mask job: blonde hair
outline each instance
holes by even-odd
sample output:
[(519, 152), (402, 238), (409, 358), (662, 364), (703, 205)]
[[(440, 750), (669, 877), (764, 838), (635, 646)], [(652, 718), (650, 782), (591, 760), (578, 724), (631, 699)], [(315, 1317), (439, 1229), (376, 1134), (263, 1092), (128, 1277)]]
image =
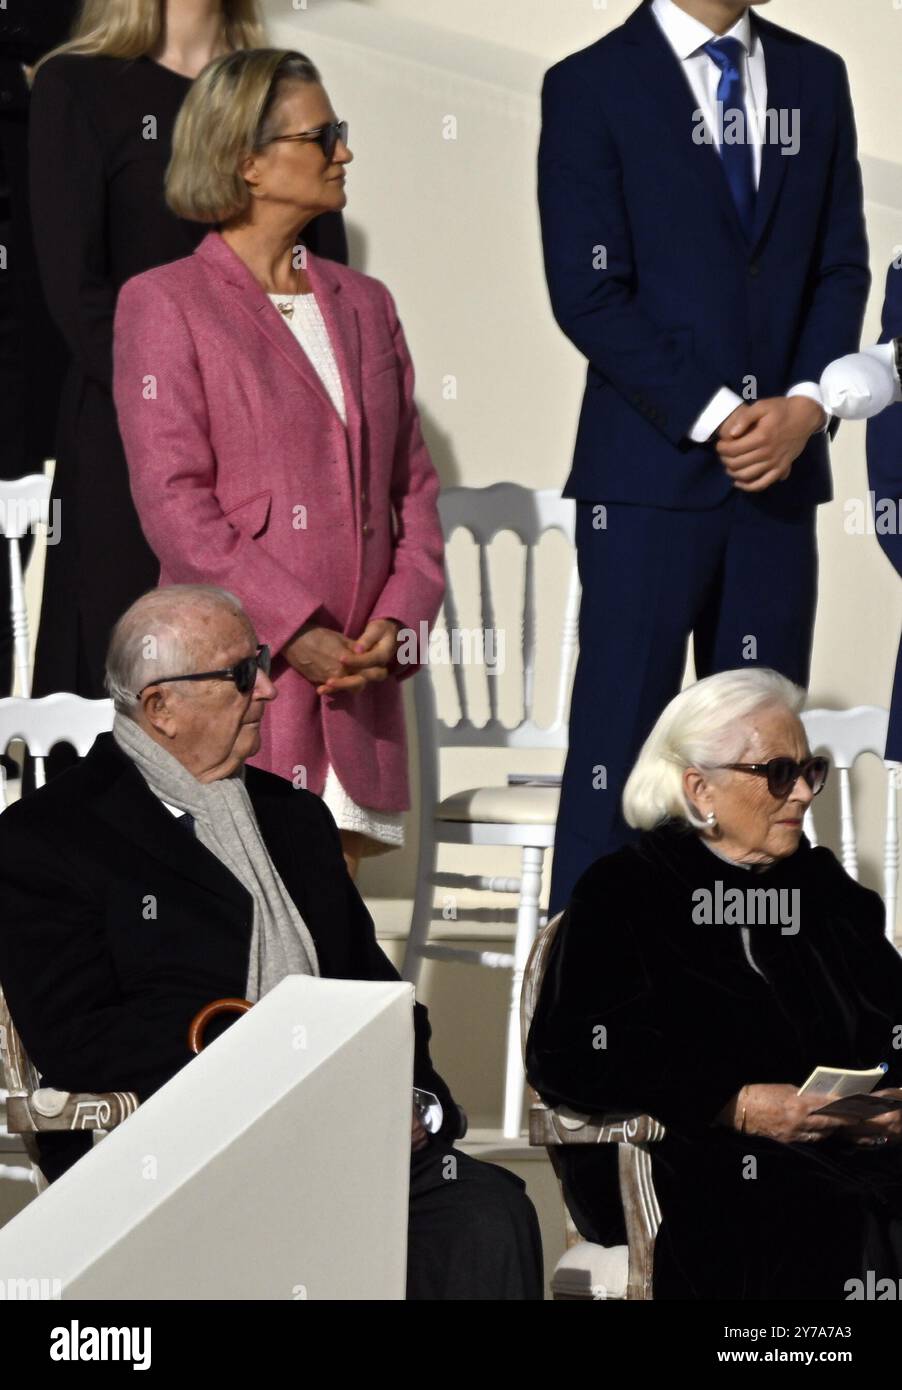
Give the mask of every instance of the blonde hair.
[(761, 666), (722, 672), (703, 679), (681, 692), (667, 705), (644, 744), (623, 789), (622, 806), (625, 819), (633, 828), (650, 829), (668, 819), (682, 820), (699, 830), (704, 824), (684, 792), (683, 772), (691, 767), (701, 770), (740, 759), (749, 735), (741, 721), (766, 706), (781, 706), (797, 715), (805, 702), (806, 691), (775, 671)]
[[(163, 17), (163, 0), (82, 0), (81, 9), (72, 29), (72, 37), (42, 57), (35, 67), (35, 72), (49, 59), (63, 53), (110, 56), (125, 59), (138, 58), (151, 52), (161, 38)], [(223, 18), (223, 37), (229, 49), (256, 47), (266, 42), (258, 0), (222, 0)]]
[(167, 204), (177, 216), (200, 223), (223, 223), (245, 211), (250, 201), (248, 187), (238, 168), (242, 158), (261, 148), (276, 132), (276, 112), (286, 84), (293, 82), (320, 83), (319, 71), (307, 56), (292, 50), (259, 48), (231, 53), (211, 61), (196, 78), (181, 107), (174, 127), (172, 155), (166, 174), (165, 193)]

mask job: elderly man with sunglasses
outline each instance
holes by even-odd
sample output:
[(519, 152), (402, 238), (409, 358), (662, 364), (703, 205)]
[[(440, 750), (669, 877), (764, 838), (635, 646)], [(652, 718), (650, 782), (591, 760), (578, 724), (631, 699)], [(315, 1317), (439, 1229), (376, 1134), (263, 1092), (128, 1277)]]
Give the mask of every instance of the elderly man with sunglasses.
[[(654, 1252), (655, 1299), (847, 1298), (850, 1284), (902, 1279), (902, 959), (885, 934), (883, 905), (878, 894), (851, 879), (827, 847), (813, 847), (803, 833), (804, 816), (827, 778), (827, 760), (811, 753), (799, 715), (805, 692), (772, 670), (751, 667), (712, 675), (687, 688), (664, 708), (623, 788), (623, 811), (639, 842), (599, 858), (579, 879), (551, 946), (527, 1045), (528, 1078), (546, 1101), (590, 1114), (644, 1112), (665, 1126), (666, 1137), (650, 1146), (654, 1184), (663, 1217)], [(611, 1197), (613, 1146), (562, 1149), (565, 1191), (576, 1225), (592, 1241), (620, 1245), (625, 1236)], [(824, 1114), (839, 1098), (806, 1085), (818, 1067), (853, 1072), (849, 1089), (869, 1093)]]
[[(348, 873), (334, 820), (321, 798), (245, 761), (259, 748), (261, 722), (278, 691), (268, 676), (269, 661), (236, 597), (215, 586), (171, 586), (150, 591), (128, 609), (112, 631), (106, 681), (116, 709), (112, 732), (101, 735), (81, 762), (0, 816), (0, 978), (16, 1025), (46, 1087), (72, 1091), (135, 1091), (143, 1101), (191, 1060), (187, 1031), (196, 1012), (213, 999), (238, 996), (255, 1002), (289, 974), (395, 981), (399, 975), (376, 943), (373, 923)], [(429, 1057), (430, 1026), (425, 1008), (416, 1003), (408, 1271), (409, 1299), (534, 1299), (542, 1297), (541, 1246), (536, 1216), (519, 1177), (451, 1148), (466, 1126), (463, 1115)], [(90, 1135), (41, 1135), (41, 1168), (52, 1182), (90, 1147)], [(234, 1021), (212, 1023), (209, 1038)], [(447, 1181), (449, 1154), (457, 1180)]]

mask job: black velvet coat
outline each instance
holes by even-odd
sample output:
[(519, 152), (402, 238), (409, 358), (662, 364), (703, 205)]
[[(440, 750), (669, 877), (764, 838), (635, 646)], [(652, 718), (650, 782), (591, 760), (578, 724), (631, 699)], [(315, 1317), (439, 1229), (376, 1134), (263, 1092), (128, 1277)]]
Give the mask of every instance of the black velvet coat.
[[(734, 867), (712, 854), (691, 830), (670, 823), (640, 836), (639, 843), (597, 860), (579, 880), (551, 951), (527, 1046), (528, 1079), (546, 1101), (589, 1112), (643, 1110), (666, 1124), (667, 1137), (652, 1148), (654, 1180), (664, 1218), (656, 1245), (654, 1293), (656, 1298), (845, 1298), (850, 1278), (902, 1278), (902, 1146), (855, 1148), (841, 1139), (791, 1144), (734, 1132), (713, 1122), (724, 1105), (745, 1083), (802, 1083), (816, 1065), (859, 1069), (889, 1063), (885, 1086), (902, 1086), (902, 958), (884, 937), (884, 911), (879, 895), (854, 883), (827, 848), (812, 848), (804, 835), (797, 853), (757, 874)], [(606, 1243), (625, 1239), (613, 1194), (615, 1149), (563, 1150), (568, 1203), (583, 1234)], [(721, 888), (794, 890), (798, 931), (793, 934), (767, 922), (749, 927), (750, 964), (738, 925), (699, 925), (693, 918), (699, 888), (716, 894)]]

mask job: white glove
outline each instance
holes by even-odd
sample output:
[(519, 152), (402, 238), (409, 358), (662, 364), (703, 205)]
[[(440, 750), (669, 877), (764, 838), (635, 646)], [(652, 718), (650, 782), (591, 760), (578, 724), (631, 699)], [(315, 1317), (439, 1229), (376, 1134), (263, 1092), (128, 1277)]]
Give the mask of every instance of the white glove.
[(820, 383), (825, 411), (846, 420), (868, 419), (878, 414), (895, 401), (902, 399), (902, 394), (895, 372), (893, 343), (869, 346), (858, 353), (844, 356), (830, 363), (823, 372)]

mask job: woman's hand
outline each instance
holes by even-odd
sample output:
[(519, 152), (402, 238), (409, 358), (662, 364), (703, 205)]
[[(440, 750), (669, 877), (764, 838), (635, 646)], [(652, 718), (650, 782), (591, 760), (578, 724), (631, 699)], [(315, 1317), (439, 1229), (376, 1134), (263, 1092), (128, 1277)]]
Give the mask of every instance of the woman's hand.
[(292, 667), (320, 690), (323, 683), (333, 676), (340, 676), (343, 670), (340, 660), (341, 654), (352, 653), (353, 642), (343, 634), (329, 628), (307, 624), (286, 644), (281, 653)]
[[(866, 1120), (853, 1121), (851, 1126), (855, 1143), (863, 1147), (882, 1147), (884, 1143), (891, 1145), (902, 1143), (902, 1111), (894, 1110), (880, 1115), (876, 1115)], [(877, 1096), (888, 1096), (902, 1100), (902, 1088), (885, 1088), (871, 1093)]]
[[(821, 1095), (798, 1095), (796, 1086), (785, 1084), (754, 1084), (745, 1086), (727, 1105), (719, 1118), (733, 1128), (754, 1135), (761, 1135), (785, 1143), (820, 1141), (829, 1136), (850, 1128), (850, 1122), (842, 1117), (813, 1114), (829, 1099)], [(745, 1122), (742, 1126), (743, 1106), (745, 1110)]]
[(316, 693), (325, 694), (340, 690), (360, 690), (371, 681), (380, 681), (386, 679), (396, 656), (398, 635), (401, 625), (399, 621), (392, 619), (373, 619), (356, 641), (349, 641), (349, 648), (338, 657), (346, 674), (329, 676), (319, 688)]

